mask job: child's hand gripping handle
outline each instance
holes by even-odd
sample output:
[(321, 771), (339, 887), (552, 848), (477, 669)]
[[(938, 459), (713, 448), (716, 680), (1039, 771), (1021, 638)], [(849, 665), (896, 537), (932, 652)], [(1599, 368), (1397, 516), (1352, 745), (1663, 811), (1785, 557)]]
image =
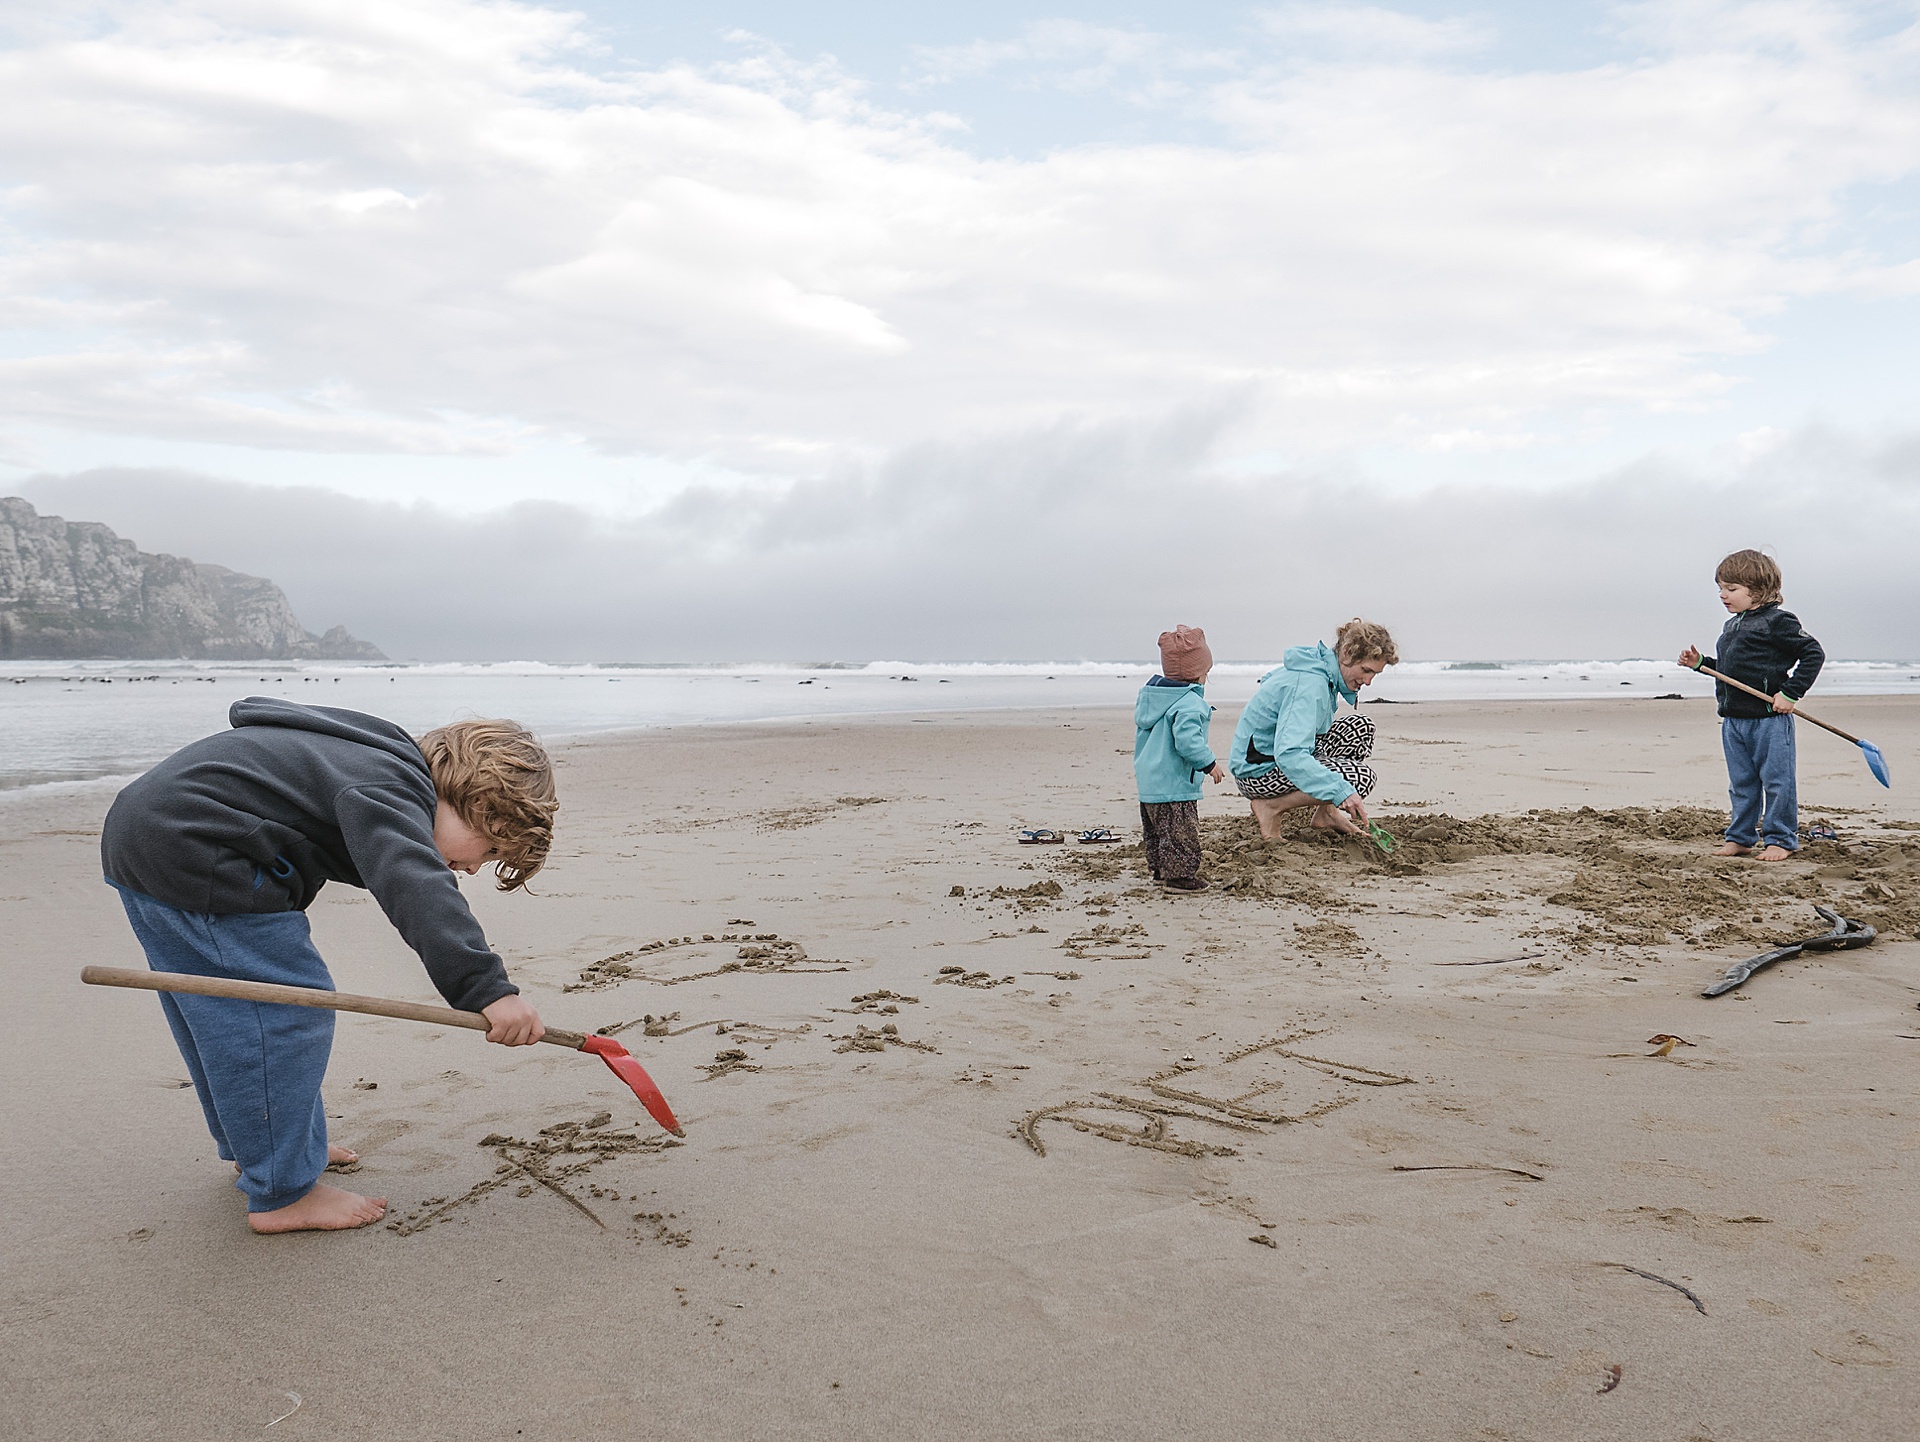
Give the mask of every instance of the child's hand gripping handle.
[[(1765, 692), (1704, 665), (1698, 665), (1692, 669), (1772, 705), (1774, 698)], [(1822, 728), (1858, 746), (1866, 744), (1857, 737), (1833, 725), (1808, 714), (1796, 704), (1791, 714)]]
[[(80, 977), (87, 984), (184, 993), (351, 1012), (446, 1025), (485, 1032), (493, 1025), (482, 1014), (433, 1005), (315, 989), (227, 978), (86, 965)], [(542, 1040), (577, 1050), (584, 1048), (586, 1034), (548, 1027)]]

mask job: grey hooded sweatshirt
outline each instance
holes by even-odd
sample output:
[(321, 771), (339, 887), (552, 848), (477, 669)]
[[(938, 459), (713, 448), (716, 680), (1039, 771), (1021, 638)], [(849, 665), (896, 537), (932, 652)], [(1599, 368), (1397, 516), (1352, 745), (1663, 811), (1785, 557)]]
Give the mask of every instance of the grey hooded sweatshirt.
[(155, 766), (118, 793), (101, 834), (106, 879), (186, 912), (252, 914), (305, 910), (328, 880), (366, 888), (420, 959), (439, 992), (454, 1007), (473, 1012), (516, 992), (432, 838), (437, 795), (426, 759), (413, 739), (393, 722), (351, 711), (251, 696), (232, 705), (229, 729), (191, 744)]

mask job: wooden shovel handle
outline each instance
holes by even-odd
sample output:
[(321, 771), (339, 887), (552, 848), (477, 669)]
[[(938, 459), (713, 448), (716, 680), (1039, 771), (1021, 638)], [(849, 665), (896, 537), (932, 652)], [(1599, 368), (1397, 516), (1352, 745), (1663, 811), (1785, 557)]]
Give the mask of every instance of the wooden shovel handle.
[[(1763, 691), (1703, 665), (1693, 668), (1701, 673), (1764, 701), (1771, 703), (1773, 698)], [(1793, 714), (1856, 745), (1862, 744), (1858, 738), (1833, 725), (1800, 710), (1796, 702)]]
[[(87, 984), (182, 993), (344, 1011), (487, 1031), (492, 1024), (479, 1013), (418, 1003), (302, 987), (256, 982), (247, 980), (90, 965), (83, 968), (80, 979)], [(585, 1034), (549, 1027), (541, 1040), (579, 1051), (587, 1040)]]

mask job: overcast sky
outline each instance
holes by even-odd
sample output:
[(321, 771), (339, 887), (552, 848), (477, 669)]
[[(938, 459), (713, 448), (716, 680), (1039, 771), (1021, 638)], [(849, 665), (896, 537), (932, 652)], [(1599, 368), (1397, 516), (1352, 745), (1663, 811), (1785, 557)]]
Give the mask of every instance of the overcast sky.
[(451, 0), (185, 0), (0, 11), (0, 490), (171, 551), (275, 577), (313, 628), (344, 622), (397, 655), (606, 659), (1141, 656), (1174, 620), (1206, 625), (1225, 655), (1266, 656), (1365, 611), (1428, 657), (1666, 654), (1717, 625), (1710, 571), (1726, 549), (1765, 544), (1787, 567), (1789, 601), (1836, 655), (1915, 657), (1920, 589), (1920, 8), (1913, 3), (1339, 5), (892, 3), (543, 6)]

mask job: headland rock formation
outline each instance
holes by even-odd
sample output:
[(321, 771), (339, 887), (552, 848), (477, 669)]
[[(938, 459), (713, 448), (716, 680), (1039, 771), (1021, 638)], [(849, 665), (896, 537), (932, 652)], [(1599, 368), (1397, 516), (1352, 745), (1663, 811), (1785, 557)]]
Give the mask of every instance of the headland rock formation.
[(269, 580), (171, 555), (147, 553), (103, 524), (40, 515), (24, 498), (0, 497), (0, 659), (82, 659), (385, 660), (383, 652), (337, 625), (320, 636), (305, 630), (278, 586)]

